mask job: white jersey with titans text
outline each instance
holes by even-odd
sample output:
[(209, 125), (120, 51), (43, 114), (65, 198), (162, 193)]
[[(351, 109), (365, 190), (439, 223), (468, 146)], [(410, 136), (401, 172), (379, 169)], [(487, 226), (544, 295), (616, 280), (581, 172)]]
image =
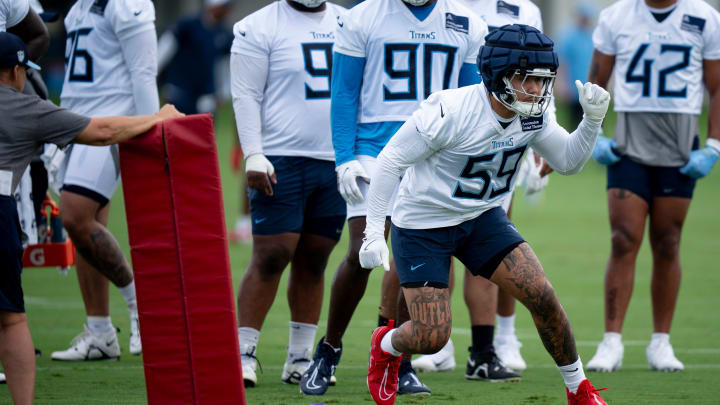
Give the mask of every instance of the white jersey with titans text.
[(410, 123), (414, 123), (417, 133), (435, 153), (409, 167), (402, 179), (392, 215), (393, 223), (403, 228), (418, 229), (435, 228), (455, 225), (476, 217), (486, 210), (500, 206), (513, 187), (526, 149), (531, 146), (553, 165), (574, 158), (566, 156), (567, 150), (555, 150), (543, 141), (554, 142), (553, 138), (564, 139), (571, 136), (546, 114), (540, 117), (528, 118), (517, 117), (507, 128), (503, 128), (491, 108), (488, 93), (483, 83), (458, 89), (439, 92), (430, 96), (412, 116)]
[(277, 1), (246, 17), (234, 26), (235, 38), (231, 50), (233, 54), (257, 59), (266, 65), (267, 77), (264, 89), (257, 89), (262, 99), (261, 111), (262, 133), (262, 150), (265, 155), (304, 156), (325, 160), (334, 160), (330, 129), (330, 91), (333, 48), (336, 36), (334, 30), (345, 9), (328, 2), (325, 11), (312, 13), (297, 11), (284, 1)]
[(487, 24), (490, 31), (508, 24), (522, 24), (529, 25), (543, 32), (543, 27), (540, 9), (533, 3), (529, 0), (459, 0), (483, 19)]
[[(73, 6), (64, 20), (67, 34), (65, 58), (66, 62), (65, 80), (61, 95), (61, 105), (76, 113), (96, 117), (101, 116), (136, 115), (130, 68), (124, 59), (120, 42), (147, 30), (154, 30), (155, 10), (151, 0), (78, 0)], [(147, 58), (155, 58), (155, 54), (149, 54)]]
[(20, 23), (26, 16), (29, 10), (29, 5), (28, 0), (0, 0), (0, 32), (3, 32), (12, 27)]
[(720, 14), (703, 0), (679, 0), (676, 7), (666, 19), (660, 22), (655, 19), (644, 0), (622, 0), (601, 11), (593, 37), (595, 49), (604, 54), (615, 56), (614, 78), (614, 107), (616, 111), (629, 112), (658, 112), (700, 114), (703, 101), (703, 60), (720, 59)]
[(475, 64), (477, 56), (487, 34), (487, 25), (475, 14), (456, 0), (438, 0), (430, 14), (420, 22), (401, 0), (368, 0), (351, 9), (348, 15), (338, 20), (336, 31), (337, 40), (335, 50), (341, 54), (366, 59), (363, 77), (363, 84), (360, 96), (358, 122), (365, 123), (395, 121), (405, 121), (425, 98), (433, 92), (444, 89), (457, 87), (460, 68), (463, 63)]

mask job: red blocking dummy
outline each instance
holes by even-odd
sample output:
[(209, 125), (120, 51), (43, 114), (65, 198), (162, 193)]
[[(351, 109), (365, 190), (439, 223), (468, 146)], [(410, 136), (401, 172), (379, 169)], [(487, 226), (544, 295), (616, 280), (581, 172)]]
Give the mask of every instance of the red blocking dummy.
[(121, 145), (120, 160), (133, 267), (137, 292), (147, 393), (149, 404), (245, 404), (229, 258), (227, 246), (218, 159), (212, 117), (206, 113), (165, 121), (148, 132)]

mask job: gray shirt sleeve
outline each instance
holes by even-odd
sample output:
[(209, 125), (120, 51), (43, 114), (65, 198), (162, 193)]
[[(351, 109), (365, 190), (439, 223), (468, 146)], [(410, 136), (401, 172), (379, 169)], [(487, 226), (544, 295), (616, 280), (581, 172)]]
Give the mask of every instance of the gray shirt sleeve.
[(20, 114), (26, 115), (25, 119), (20, 121), (26, 123), (29, 127), (29, 133), (35, 134), (37, 143), (52, 143), (62, 147), (72, 142), (89, 124), (90, 118), (72, 113), (66, 109), (58, 107), (50, 102), (43, 100), (36, 96), (26, 96), (24, 102), (27, 105), (15, 110)]

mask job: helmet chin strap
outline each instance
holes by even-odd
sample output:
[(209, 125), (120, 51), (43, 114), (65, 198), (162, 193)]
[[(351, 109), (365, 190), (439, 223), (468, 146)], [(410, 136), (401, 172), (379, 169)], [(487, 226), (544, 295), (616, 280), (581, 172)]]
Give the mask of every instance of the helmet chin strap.
[(431, 0), (403, 0), (404, 2), (413, 6), (422, 6), (428, 3)]
[(302, 5), (308, 8), (315, 8), (321, 5), (327, 1), (325, 0), (291, 0)]

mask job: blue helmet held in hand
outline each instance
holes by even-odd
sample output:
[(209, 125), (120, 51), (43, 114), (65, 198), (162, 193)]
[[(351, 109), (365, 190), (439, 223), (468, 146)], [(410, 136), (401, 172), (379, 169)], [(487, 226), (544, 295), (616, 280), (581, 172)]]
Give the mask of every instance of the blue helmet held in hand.
[[(477, 61), (479, 70), (486, 87), (496, 99), (509, 109), (523, 116), (541, 116), (549, 105), (559, 64), (557, 53), (553, 51), (553, 41), (540, 31), (527, 25), (514, 24), (500, 27), (486, 36), (485, 45), (481, 48)], [(530, 80), (539, 83), (539, 93), (525, 90)], [(512, 83), (516, 78), (519, 83), (516, 87)]]

